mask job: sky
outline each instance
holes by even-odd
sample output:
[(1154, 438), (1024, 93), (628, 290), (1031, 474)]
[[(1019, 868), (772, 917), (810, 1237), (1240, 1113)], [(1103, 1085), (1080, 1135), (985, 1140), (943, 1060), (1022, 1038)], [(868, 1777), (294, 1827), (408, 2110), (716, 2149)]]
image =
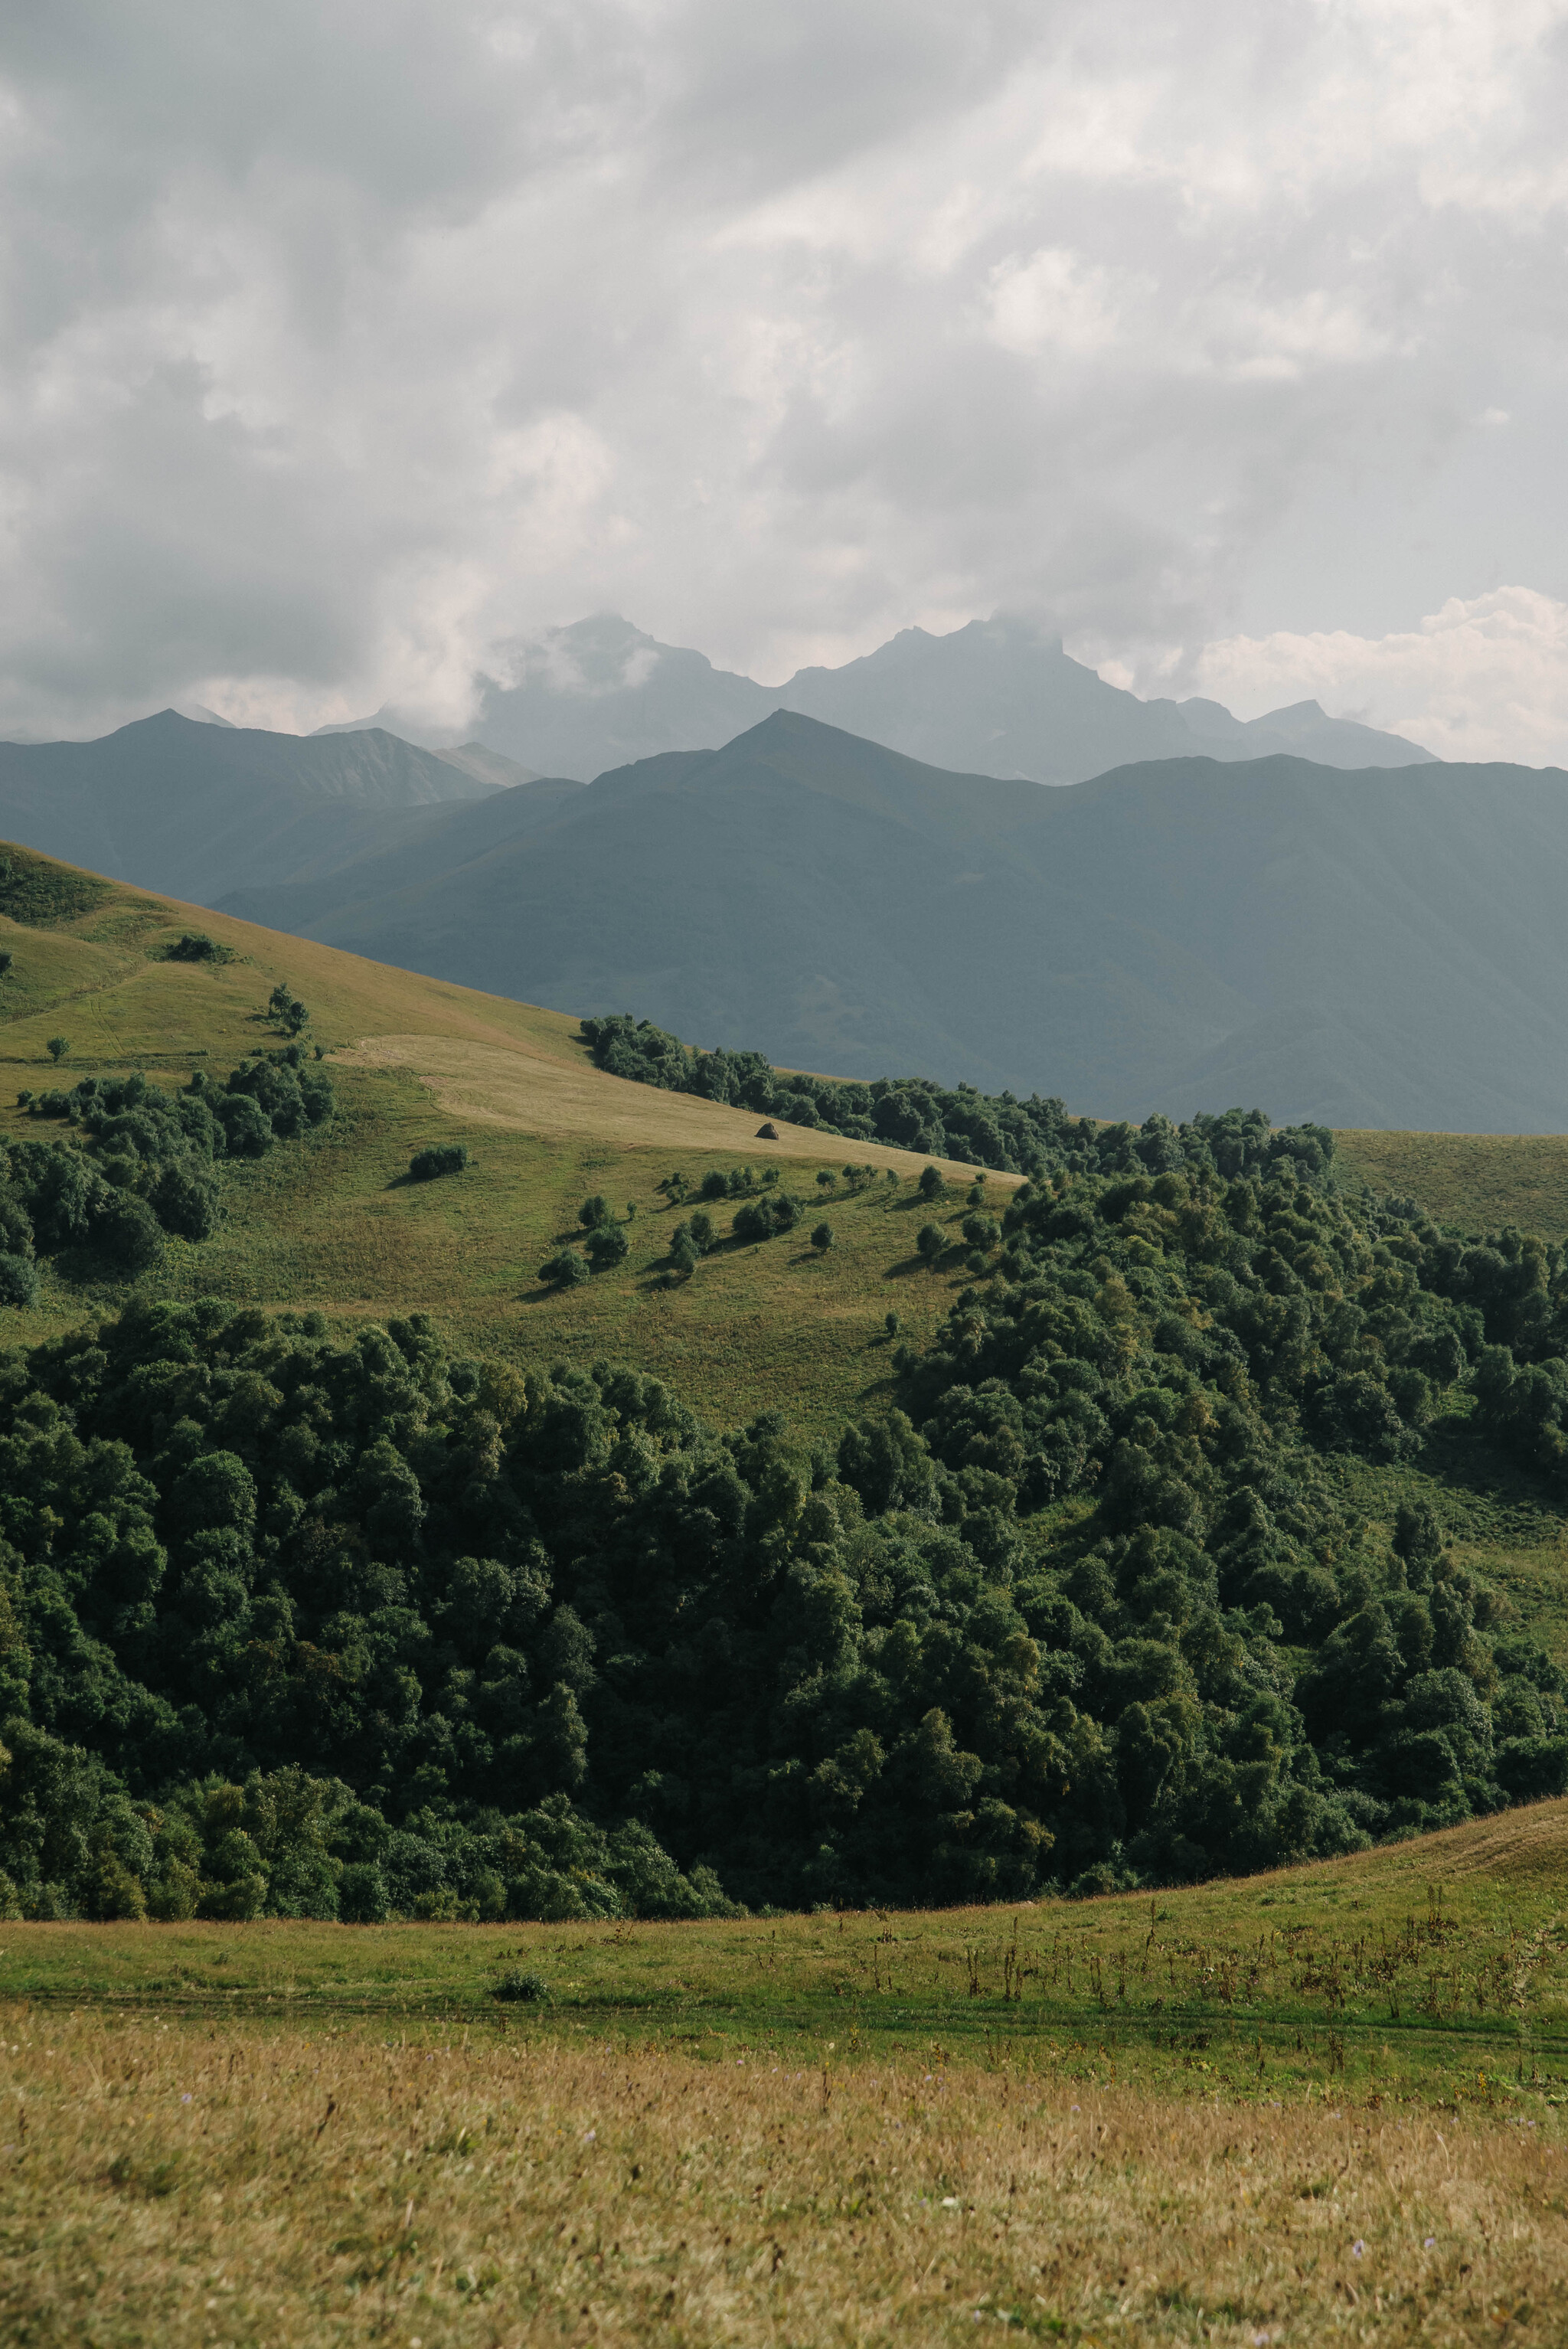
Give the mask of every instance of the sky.
[(1106, 675), (1141, 692), (1209, 693), (1247, 716), (1296, 698), (1415, 734), (1440, 755), (1568, 762), (1568, 439), (1562, 428), (1568, 341), (1568, 0), (800, 0), (766, 10), (719, 0), (543, 0), (525, 8), (442, 0), (21, 0), (0, 17), (0, 735), (82, 737), (175, 700), (201, 700), (239, 721), (303, 730), (390, 703), (460, 726), (480, 672), (502, 678), (533, 633), (604, 609), (766, 681), (863, 653), (910, 624), (943, 630), (998, 610), (1035, 615)]

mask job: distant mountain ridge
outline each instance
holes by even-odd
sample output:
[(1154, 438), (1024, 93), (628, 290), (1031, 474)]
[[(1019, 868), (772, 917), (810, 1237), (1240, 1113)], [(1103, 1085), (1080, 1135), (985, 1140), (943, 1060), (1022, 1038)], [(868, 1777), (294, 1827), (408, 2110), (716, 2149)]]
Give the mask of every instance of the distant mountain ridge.
[(211, 903), (243, 877), (256, 886), (292, 876), (321, 858), (337, 857), (380, 843), (418, 811), (489, 796), (526, 772), (482, 750), (476, 760), (433, 753), (378, 730), (330, 738), (302, 738), (191, 719), (169, 709), (92, 742), (0, 743), (0, 832), (49, 854), (198, 903)]
[(1136, 761), (1203, 754), (1228, 761), (1283, 751), (1343, 769), (1410, 765), (1431, 758), (1419, 745), (1350, 720), (1329, 719), (1313, 700), (1243, 722), (1213, 700), (1144, 700), (1105, 681), (1025, 620), (1002, 616), (940, 636), (910, 627), (871, 654), (837, 668), (804, 668), (778, 688), (714, 667), (700, 652), (665, 646), (617, 616), (601, 615), (558, 629), (518, 648), (512, 681), (484, 681), (476, 739), (541, 771), (588, 779), (614, 766), (666, 751), (714, 747), (782, 709), (820, 720), (948, 770), (1066, 785)]
[(996, 1090), (1061, 1094), (1074, 1109), (1112, 1116), (1258, 1102), (1277, 1120), (1418, 1130), (1568, 1132), (1568, 948), (1558, 912), (1568, 887), (1568, 777), (1555, 770), (1437, 764), (1340, 771), (1283, 753), (1241, 762), (1202, 757), (1134, 763), (1071, 790), (939, 770), (795, 713), (777, 713), (719, 750), (662, 753), (577, 786), (559, 779), (421, 817), (417, 834), (286, 886), (235, 892), (222, 910), (437, 977), (577, 1013), (631, 1009), (696, 1044), (759, 1049), (776, 1063), (855, 1077), (922, 1072)]

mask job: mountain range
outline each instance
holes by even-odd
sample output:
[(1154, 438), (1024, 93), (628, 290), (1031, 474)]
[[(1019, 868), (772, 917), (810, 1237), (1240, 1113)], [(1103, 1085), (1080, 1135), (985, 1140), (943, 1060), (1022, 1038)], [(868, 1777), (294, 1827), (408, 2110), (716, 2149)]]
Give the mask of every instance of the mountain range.
[[(1083, 781), (1124, 762), (1198, 754), (1232, 761), (1283, 751), (1345, 769), (1415, 764), (1431, 756), (1417, 744), (1351, 720), (1329, 718), (1311, 700), (1243, 722), (1213, 700), (1143, 699), (1105, 681), (1026, 620), (1003, 616), (940, 636), (910, 627), (868, 656), (837, 668), (806, 667), (776, 688), (716, 667), (699, 652), (665, 646), (616, 616), (600, 616), (552, 630), (515, 650), (511, 681), (484, 680), (472, 732), (479, 742), (542, 771), (587, 780), (610, 768), (661, 752), (721, 744), (780, 709), (809, 716), (946, 769), (1063, 784)], [(394, 709), (366, 721), (435, 742)]]
[(321, 860), (383, 847), (418, 810), (483, 797), (529, 780), (529, 771), (477, 744), (436, 753), (379, 730), (304, 739), (167, 710), (91, 742), (0, 743), (0, 826), (10, 838), (66, 860), (197, 903), (209, 903), (242, 883), (257, 886), (292, 877)]
[(1274, 1117), (1349, 1127), (1568, 1131), (1567, 952), (1558, 910), (1568, 889), (1568, 778), (1561, 771), (1439, 763), (1342, 771), (1285, 754), (1230, 763), (1203, 756), (1134, 763), (1068, 791), (937, 769), (793, 713), (778, 712), (718, 750), (665, 753), (579, 783), (537, 781), (476, 802), (428, 810), (389, 845), (222, 902), (232, 915), (463, 984), (579, 1013), (627, 1009), (702, 1046), (755, 1047), (779, 1063), (847, 1076), (924, 1072), (995, 1089), (1060, 1093), (1074, 1109), (1110, 1116), (1261, 1103)]

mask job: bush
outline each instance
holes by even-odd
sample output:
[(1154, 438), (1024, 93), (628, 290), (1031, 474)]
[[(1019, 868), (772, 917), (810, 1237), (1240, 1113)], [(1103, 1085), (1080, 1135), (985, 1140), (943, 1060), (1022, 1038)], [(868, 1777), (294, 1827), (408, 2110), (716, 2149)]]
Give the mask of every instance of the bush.
[(589, 1233), (586, 1242), (586, 1251), (594, 1271), (602, 1272), (623, 1261), (629, 1253), (629, 1244), (624, 1228), (616, 1223), (599, 1225)]
[(593, 1230), (612, 1222), (614, 1218), (613, 1210), (607, 1199), (602, 1195), (593, 1195), (583, 1201), (578, 1211), (578, 1222), (587, 1229)]
[(0, 1304), (19, 1308), (30, 1307), (36, 1301), (38, 1286), (37, 1268), (30, 1259), (10, 1252), (0, 1252)]
[(161, 950), (161, 958), (167, 961), (222, 964), (233, 961), (233, 949), (218, 943), (205, 934), (184, 932), (178, 940), (165, 946)]
[(743, 1242), (760, 1242), (794, 1228), (800, 1214), (796, 1201), (787, 1193), (775, 1191), (759, 1199), (748, 1202), (738, 1211), (732, 1225), (733, 1236)]
[(832, 1226), (826, 1220), (814, 1227), (810, 1234), (811, 1247), (820, 1253), (824, 1253), (832, 1246), (834, 1236)]
[(946, 1247), (946, 1236), (937, 1225), (928, 1223), (920, 1229), (916, 1238), (916, 1248), (923, 1260), (931, 1268), (934, 1269)]
[(201, 1168), (177, 1163), (163, 1169), (150, 1195), (152, 1207), (162, 1228), (195, 1243), (210, 1237), (222, 1218), (217, 1176)]
[(133, 1277), (155, 1265), (163, 1250), (163, 1235), (155, 1214), (147, 1202), (132, 1193), (115, 1192), (95, 1217), (92, 1235), (95, 1244), (123, 1272)]
[(423, 1182), (461, 1171), (470, 1163), (467, 1145), (459, 1142), (429, 1146), (415, 1154), (409, 1161), (408, 1174), (412, 1181)]
[(51, 1059), (57, 1065), (67, 1056), (70, 1048), (68, 1040), (61, 1035), (47, 1040), (46, 1048)]
[(590, 1268), (584, 1257), (574, 1249), (568, 1247), (561, 1251), (540, 1267), (538, 1276), (541, 1280), (564, 1288), (576, 1285), (590, 1278)]
[(502, 1973), (494, 1987), (491, 1996), (500, 2001), (512, 2002), (541, 2002), (550, 1998), (550, 1988), (546, 1978), (536, 1971), (512, 1968)]
[(918, 1181), (918, 1188), (921, 1197), (929, 1202), (945, 1195), (946, 1185), (939, 1170), (934, 1164), (927, 1164), (923, 1170)]

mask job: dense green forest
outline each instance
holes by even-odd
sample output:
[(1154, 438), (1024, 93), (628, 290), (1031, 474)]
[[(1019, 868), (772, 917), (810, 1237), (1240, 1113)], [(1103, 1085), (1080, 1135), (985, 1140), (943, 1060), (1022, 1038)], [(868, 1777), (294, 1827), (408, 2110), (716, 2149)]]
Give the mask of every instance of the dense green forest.
[(1562, 1252), (1515, 1234), (1463, 1244), (1408, 1212), (1365, 1213), (1336, 1194), (1326, 1137), (1235, 1115), (1098, 1138), (1100, 1164), (1016, 1192), (934, 1350), (898, 1359), (905, 1406), (806, 1453), (775, 1414), (725, 1434), (702, 1428), (665, 1384), (601, 1364), (530, 1374), (450, 1358), (418, 1316), (335, 1342), (320, 1318), (135, 1302), (99, 1328), (0, 1358), (0, 1868), (7, 1907), (46, 1914), (679, 1915), (748, 1906), (1009, 1898), (1179, 1879), (1344, 1849), (1568, 1785), (1564, 1682), (1451, 1557), (1430, 1508), (1405, 1507), (1390, 1529), (1347, 1512), (1331, 1456), (1412, 1457), (1435, 1417), (1469, 1411), (1480, 1444), (1561, 1478), (1568, 1465), (1568, 1276)]
[[(945, 1089), (932, 1079), (910, 1078), (861, 1082), (777, 1070), (758, 1051), (701, 1051), (629, 1013), (583, 1019), (580, 1027), (599, 1067), (619, 1077), (740, 1107), (844, 1139), (872, 1141), (985, 1168), (1038, 1176), (1065, 1170), (1092, 1171), (1100, 1163), (1092, 1123), (1070, 1119), (1061, 1099), (984, 1094), (966, 1083)], [(1132, 1128), (1109, 1128), (1110, 1158), (1128, 1147)], [(1327, 1147), (1317, 1129), (1301, 1129), (1319, 1150)]]

